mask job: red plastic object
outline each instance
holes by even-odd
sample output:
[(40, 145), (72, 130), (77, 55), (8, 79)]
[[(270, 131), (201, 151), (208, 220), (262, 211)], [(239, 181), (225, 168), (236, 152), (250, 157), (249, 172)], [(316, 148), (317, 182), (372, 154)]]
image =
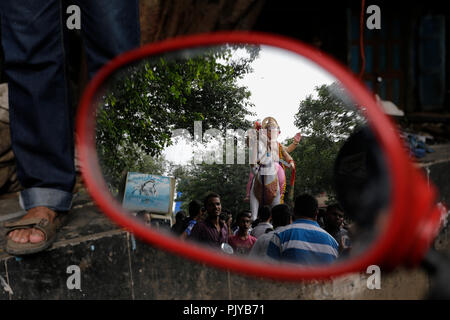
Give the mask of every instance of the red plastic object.
[[(82, 174), (89, 192), (101, 210), (117, 223), (134, 233), (138, 237), (157, 247), (202, 263), (254, 276), (295, 281), (332, 278), (346, 273), (365, 271), (370, 264), (392, 268), (400, 264), (409, 263), (418, 264), (435, 235), (438, 228), (437, 215), (434, 203), (435, 193), (426, 183), (418, 169), (414, 168), (404, 151), (403, 145), (390, 119), (384, 114), (372, 95), (356, 77), (344, 66), (322, 52), (298, 41), (278, 35), (250, 32), (220, 32), (177, 38), (148, 45), (126, 53), (112, 60), (99, 71), (86, 89), (81, 101), (76, 125), (78, 150), (83, 169)], [(171, 51), (189, 48), (217, 45), (225, 43), (267, 45), (284, 49), (305, 57), (324, 69), (339, 80), (359, 105), (364, 106), (364, 113), (384, 152), (392, 184), (391, 204), (388, 210), (385, 226), (375, 242), (360, 256), (330, 265), (307, 267), (268, 264), (258, 261), (249, 261), (206, 249), (200, 246), (184, 242), (142, 225), (127, 216), (117, 201), (110, 195), (102, 176), (97, 157), (95, 143), (95, 100), (103, 83), (119, 68), (141, 59)], [(426, 226), (426, 232), (419, 232), (422, 226)]]

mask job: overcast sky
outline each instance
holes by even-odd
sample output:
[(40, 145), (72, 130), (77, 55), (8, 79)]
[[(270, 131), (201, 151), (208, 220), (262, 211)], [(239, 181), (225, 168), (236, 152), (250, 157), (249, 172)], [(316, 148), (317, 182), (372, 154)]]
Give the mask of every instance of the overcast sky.
[(299, 131), (294, 125), (294, 115), (298, 112), (299, 102), (311, 94), (315, 94), (314, 87), (326, 84), (330, 84), (335, 80), (329, 73), (315, 65), (308, 60), (296, 54), (277, 48), (262, 46), (260, 53), (259, 58), (254, 61), (252, 65), (254, 72), (247, 75), (243, 80), (239, 82), (248, 87), (252, 94), (250, 99), (256, 106), (251, 110), (257, 113), (256, 119), (248, 118), (253, 121), (257, 119), (263, 120), (266, 116), (271, 116), (276, 119), (281, 129), (280, 142), (295, 135)]

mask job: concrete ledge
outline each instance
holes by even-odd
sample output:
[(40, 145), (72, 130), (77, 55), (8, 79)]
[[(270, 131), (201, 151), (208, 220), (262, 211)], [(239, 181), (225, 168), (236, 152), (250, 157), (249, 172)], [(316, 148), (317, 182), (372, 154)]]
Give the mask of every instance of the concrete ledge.
[[(318, 299), (423, 299), (428, 289), (428, 278), (421, 270), (399, 270), (390, 274), (382, 274), (380, 290), (368, 290), (367, 285), (368, 274), (355, 274), (344, 276), (329, 282), (290, 283), (271, 281), (244, 276), (212, 268), (162, 252), (138, 241), (135, 251), (130, 251), (130, 236), (126, 232), (99, 239), (82, 242), (70, 247), (60, 247), (35, 256), (19, 259), (11, 257), (1, 259), (0, 273), (8, 282), (15, 294), (11, 295), (2, 290), (0, 299), (110, 299), (201, 300), (293, 300)], [(67, 288), (66, 282), (70, 275), (66, 272), (69, 265), (78, 265), (81, 271), (81, 290)]]

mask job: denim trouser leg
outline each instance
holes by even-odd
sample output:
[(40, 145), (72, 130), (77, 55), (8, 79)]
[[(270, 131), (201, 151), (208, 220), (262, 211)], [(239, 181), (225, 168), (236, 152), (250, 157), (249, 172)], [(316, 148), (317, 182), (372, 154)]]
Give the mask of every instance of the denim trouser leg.
[[(69, 210), (71, 203), (73, 186), (75, 181), (73, 141), (73, 128), (70, 107), (68, 101), (68, 88), (65, 75), (64, 62), (64, 51), (62, 37), (61, 3), (57, 0), (15, 0), (13, 1), (1, 1), (0, 7), (2, 26), (2, 41), (5, 58), (5, 73), (9, 84), (11, 133), (12, 145), (16, 158), (18, 177), (25, 190), (21, 194), (21, 199), (25, 209), (43, 205), (59, 210)], [(48, 196), (55, 190), (54, 196)]]
[[(63, 13), (60, 0), (21, 0), (7, 1), (1, 0), (0, 7), (2, 30), (2, 43), (5, 55), (5, 72), (9, 86), (11, 135), (13, 148), (16, 157), (18, 177), (25, 190), (21, 194), (21, 201), (25, 210), (38, 206), (45, 206), (60, 211), (69, 210), (72, 202), (72, 192), (75, 181), (73, 125), (73, 116), (68, 97), (68, 88), (65, 70), (65, 58), (62, 29), (66, 23), (61, 19)], [(81, 17), (84, 38), (86, 43), (90, 77), (105, 62), (124, 50), (130, 49), (139, 45), (139, 20), (135, 1), (123, 0), (83, 0), (80, 4), (82, 10)]]
[(140, 43), (140, 28), (139, 21), (138, 0), (77, 0), (82, 9), (81, 18), (81, 30), (83, 41), (85, 47), (88, 66), (88, 73), (90, 78), (107, 62), (116, 56), (126, 51), (139, 47)]

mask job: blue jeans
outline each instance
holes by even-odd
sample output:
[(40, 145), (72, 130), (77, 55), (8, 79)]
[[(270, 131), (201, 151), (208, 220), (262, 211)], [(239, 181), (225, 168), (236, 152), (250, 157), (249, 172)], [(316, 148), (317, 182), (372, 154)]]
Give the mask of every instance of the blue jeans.
[[(4, 56), (4, 69), (9, 85), (10, 117), (12, 145), (16, 158), (18, 177), (24, 189), (21, 193), (21, 202), (25, 210), (38, 206), (45, 206), (57, 211), (66, 211), (70, 209), (72, 201), (72, 193), (75, 181), (73, 110), (69, 96), (68, 82), (65, 65), (64, 28), (70, 15), (65, 12), (60, 0), (0, 0), (1, 33)], [(75, 0), (70, 2), (81, 7), (81, 32), (87, 59), (89, 77), (93, 76), (97, 70), (112, 58), (125, 51), (138, 47), (140, 43), (138, 0)]]

